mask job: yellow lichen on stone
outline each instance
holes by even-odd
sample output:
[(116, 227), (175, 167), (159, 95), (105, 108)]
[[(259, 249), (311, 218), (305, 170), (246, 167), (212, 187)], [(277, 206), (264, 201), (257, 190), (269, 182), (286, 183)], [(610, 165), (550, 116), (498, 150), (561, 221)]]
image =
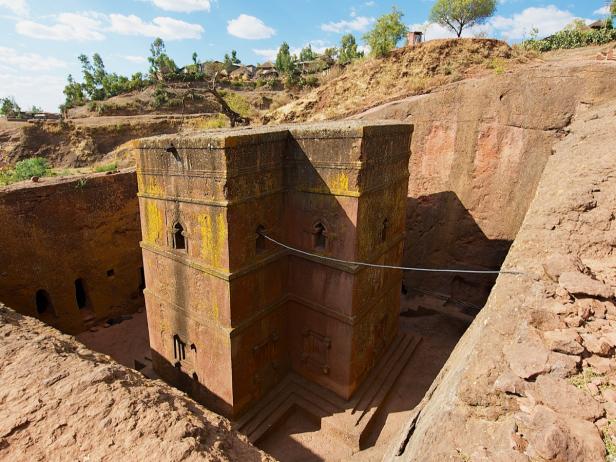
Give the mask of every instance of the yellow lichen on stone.
[(144, 236), (145, 241), (152, 244), (159, 243), (163, 234), (164, 224), (163, 215), (154, 201), (147, 201), (145, 213), (146, 225)]
[(157, 179), (153, 177), (149, 176), (144, 182), (142, 191), (146, 194), (154, 196), (159, 196), (159, 197), (164, 195), (164, 191), (162, 185), (160, 185)]
[(345, 192), (349, 191), (349, 178), (346, 172), (341, 172), (332, 179), (331, 185), (331, 189), (337, 192)]
[(217, 214), (215, 221), (212, 218), (210, 214), (203, 214), (198, 217), (201, 235), (201, 257), (215, 267), (222, 268), (222, 259), (227, 237), (227, 231), (225, 219), (223, 214)]

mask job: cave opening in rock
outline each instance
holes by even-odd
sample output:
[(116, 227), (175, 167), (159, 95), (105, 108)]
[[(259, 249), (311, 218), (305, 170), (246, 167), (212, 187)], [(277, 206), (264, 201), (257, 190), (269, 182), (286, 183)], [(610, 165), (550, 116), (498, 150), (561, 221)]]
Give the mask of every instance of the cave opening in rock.
[(74, 281), (75, 289), (75, 297), (77, 305), (80, 310), (90, 308), (89, 304), (89, 300), (84, 281), (80, 277)]
[(36, 310), (38, 314), (42, 314), (47, 313), (53, 310), (53, 305), (50, 296), (47, 291), (41, 289), (36, 292), (35, 296)]

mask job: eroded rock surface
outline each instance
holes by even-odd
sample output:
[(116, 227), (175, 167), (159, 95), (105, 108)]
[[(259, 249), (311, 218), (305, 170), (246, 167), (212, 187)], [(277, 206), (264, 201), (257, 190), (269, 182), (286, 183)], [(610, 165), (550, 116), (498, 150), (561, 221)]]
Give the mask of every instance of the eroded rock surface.
[[(616, 99), (616, 67), (594, 61), (594, 54), (587, 50), (588, 58), (568, 55), (561, 59), (529, 64), (501, 74), (468, 79), (438, 88), (430, 94), (410, 97), (372, 109), (355, 117), (366, 119), (394, 119), (408, 121), (414, 125), (407, 207), (407, 236), (405, 244), (405, 262), (407, 266), (488, 269), (498, 268), (502, 263), (522, 223), (554, 145), (568, 133), (570, 123), (576, 114), (589, 106)], [(414, 273), (407, 276), (407, 287), (447, 294), (454, 298), (483, 307), (495, 280), (494, 276), (419, 274)], [(591, 216), (604, 212), (593, 209), (595, 200), (588, 190), (575, 199), (572, 212), (583, 211)], [(575, 261), (549, 258), (545, 262), (549, 271), (558, 273), (575, 269)], [(558, 226), (559, 214), (551, 214), (543, 226)]]
[(519, 269), (524, 275), (500, 275), (486, 306), (463, 337), (390, 454), (389, 459), (433, 461), (463, 460), (604, 461), (608, 448), (614, 448), (616, 432), (613, 422), (616, 411), (616, 362), (613, 355), (616, 338), (616, 306), (614, 297), (616, 232), (614, 209), (616, 202), (616, 132), (614, 128), (615, 103), (605, 103), (578, 113), (570, 128), (571, 134), (558, 143), (546, 166), (534, 199), (504, 265), (506, 269)]
[(113, 461), (118, 460), (152, 460), (177, 461), (181, 460), (250, 461), (274, 460), (249, 444), (245, 438), (232, 431), (229, 421), (207, 410), (163, 382), (146, 379), (139, 373), (113, 362), (109, 357), (90, 351), (72, 337), (64, 335), (32, 318), (26, 317), (0, 305), (0, 445), (0, 460), (14, 461), (67, 460)]

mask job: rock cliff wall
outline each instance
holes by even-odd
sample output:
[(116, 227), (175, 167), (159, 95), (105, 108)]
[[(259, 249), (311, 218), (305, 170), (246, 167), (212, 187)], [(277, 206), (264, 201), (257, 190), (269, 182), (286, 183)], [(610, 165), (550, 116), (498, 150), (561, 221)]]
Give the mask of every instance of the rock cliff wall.
[(120, 314), (131, 312), (144, 305), (143, 294), (142, 260), (139, 245), (141, 234), (137, 196), (137, 184), (134, 170), (109, 175), (101, 174), (61, 179), (44, 178), (38, 183), (20, 183), (0, 189), (0, 227), (3, 231), (0, 249), (0, 300), (22, 313), (37, 317), (67, 333), (79, 333), (93, 323)]
[(616, 276), (614, 210), (616, 199), (616, 165), (613, 148), (616, 144), (616, 132), (613, 125), (616, 102), (579, 110), (566, 138), (555, 145), (531, 205), (504, 265), (508, 269), (522, 270), (524, 275), (500, 275), (486, 306), (463, 337), (388, 456), (387, 460), (430, 461), (457, 460), (478, 461), (603, 461), (607, 449), (613, 456), (616, 430), (613, 423), (616, 416), (616, 371), (614, 360), (616, 341), (616, 307), (614, 293)]
[[(373, 109), (357, 116), (364, 119), (391, 119), (411, 122), (414, 126), (408, 195), (407, 232), (405, 263), (410, 266), (489, 269), (499, 268), (520, 227), (555, 143), (568, 133), (568, 127), (575, 114), (589, 106), (616, 98), (615, 69), (613, 65), (578, 58), (569, 60), (551, 61), (524, 66), (503, 74), (462, 81), (441, 88), (430, 94), (408, 98)], [(494, 276), (407, 274), (407, 285), (420, 289), (437, 291), (479, 306), (483, 305), (494, 282)]]

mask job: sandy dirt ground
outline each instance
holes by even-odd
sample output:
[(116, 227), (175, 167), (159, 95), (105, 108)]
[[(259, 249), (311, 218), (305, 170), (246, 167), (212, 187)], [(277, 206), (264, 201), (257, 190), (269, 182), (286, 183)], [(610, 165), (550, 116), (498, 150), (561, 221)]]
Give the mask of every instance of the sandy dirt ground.
[(132, 318), (106, 328), (102, 326), (95, 327), (96, 331), (86, 331), (76, 336), (77, 339), (90, 349), (108, 355), (121, 364), (131, 368), (135, 368), (135, 359), (143, 364), (148, 364), (151, 362), (146, 313), (144, 309), (142, 312), (133, 314)]

